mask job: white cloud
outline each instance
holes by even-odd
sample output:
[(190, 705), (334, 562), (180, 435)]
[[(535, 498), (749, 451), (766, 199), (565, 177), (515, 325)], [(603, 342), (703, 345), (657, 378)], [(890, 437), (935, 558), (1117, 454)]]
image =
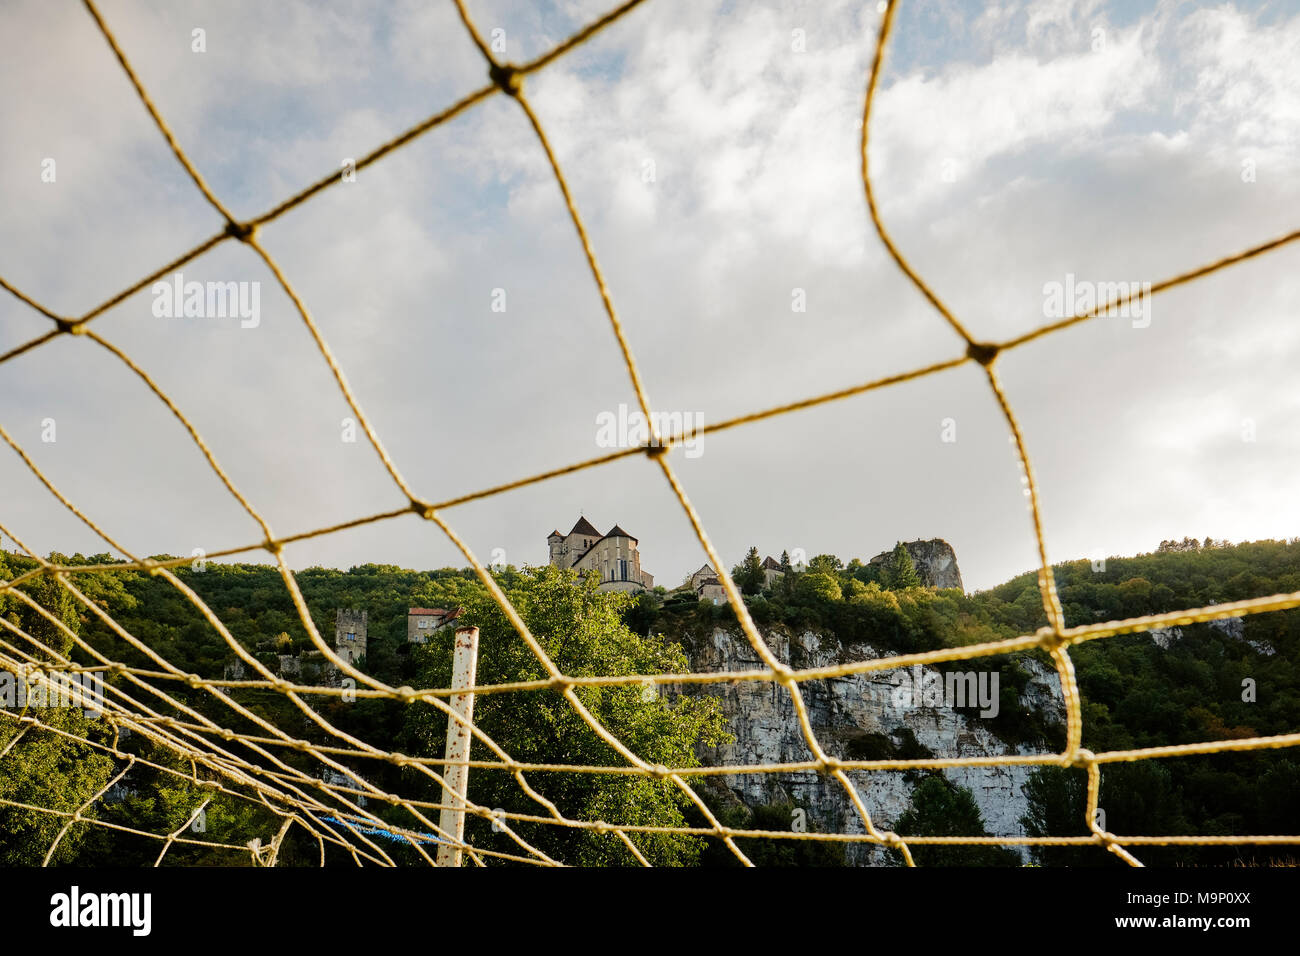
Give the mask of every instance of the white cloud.
[[(526, 84), (571, 185), (654, 402), (716, 420), (959, 354), (961, 343), (887, 261), (868, 223), (857, 150), (876, 16), (858, 4), (648, 4)], [(1195, 11), (1168, 4), (1122, 25), (1096, 2), (903, 7), (871, 129), (873, 170), (887, 223), (909, 255), (979, 335), (1009, 335), (1040, 322), (1042, 282), (1064, 275), (1158, 278), (1293, 226), (1297, 194), (1295, 54), (1300, 18), (1267, 23), (1232, 6)], [(425, 496), (448, 496), (594, 455), (594, 413), (632, 399), (628, 379), (549, 168), (518, 106), (499, 95), (266, 227), (263, 238), (312, 312), (399, 467)], [(1291, 331), (1295, 251), (1285, 250), (1163, 298), (1149, 331), (1097, 321), (1005, 358), (1005, 375), (1042, 478), (1053, 557), (1077, 557), (1107, 535), (1133, 551), (1183, 532), (1228, 537), (1289, 530), (1294, 448), (1284, 440), (1289, 376), (1300, 342)], [(260, 210), (483, 83), (485, 68), (448, 6), (406, 3), (378, 13), (353, 4), (284, 6), (266, 23), (261, 5), (144, 7), (107, 3), (104, 11), (187, 150), (240, 215)], [(682, 476), (724, 554), (795, 546), (867, 558), (899, 538), (938, 535), (953, 541), (969, 585), (989, 586), (1033, 563), (1032, 539), (998, 411), (972, 368), (713, 437)], [(0, 160), (0, 275), (69, 313), (83, 310), (219, 226), (178, 167), (81, 10), (33, 4), (5, 10), (15, 28), (0, 30), (0, 88), (9, 91)], [(337, 440), (345, 407), (300, 321), (250, 251), (230, 242), (185, 269), (263, 282), (265, 319), (257, 333), (156, 323), (139, 295), (96, 321), (174, 395), (276, 530), (287, 533), (402, 503), (370, 449)], [(18, 359), (0, 373), (0, 419), (109, 524), (146, 552), (253, 538), (180, 429), (135, 379), (83, 340)], [(669, 583), (703, 559), (663, 481), (646, 462), (631, 461), (448, 513), (481, 553), (501, 545), (519, 563), (543, 559), (542, 535), (581, 508), (640, 534), (647, 569)], [(458, 560), (432, 529), (411, 522), (317, 540), (293, 550), (299, 564), (380, 561), (425, 567)], [(523, 61), (608, 6), (571, 0), (558, 12), (539, 4), (473, 4), (479, 25), (507, 29), (510, 58)], [(39, 549), (100, 551), (25, 479), (10, 508)], [(0, 348), (45, 325), (6, 296), (0, 299)], [(1225, 456), (1213, 438), (1248, 413), (1260, 422), (1260, 444)], [(58, 448), (41, 447), (33, 428), (48, 413), (67, 424)], [(49, 149), (61, 156), (59, 186), (43, 190), (34, 162)], [(207, 61), (188, 53), (186, 24), (210, 19)], [(1236, 173), (1244, 152), (1261, 157), (1259, 182), (1246, 186)], [(960, 444), (939, 445), (938, 421), (958, 417)], [(508, 287), (508, 313), (487, 308), (494, 287)], [(1106, 24), (1105, 51), (1091, 52), (1092, 24)], [(791, 312), (792, 288), (806, 290), (808, 312)], [(807, 52), (790, 49), (793, 28), (807, 30)], [(941, 161), (952, 157), (958, 177), (944, 182)], [(1129, 461), (1140, 481), (1107, 464)]]

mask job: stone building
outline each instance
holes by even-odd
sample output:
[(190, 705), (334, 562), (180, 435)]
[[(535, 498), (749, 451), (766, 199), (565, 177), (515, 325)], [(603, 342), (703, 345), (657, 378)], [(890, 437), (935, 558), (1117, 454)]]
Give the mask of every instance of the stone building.
[(549, 562), (552, 566), (576, 570), (581, 574), (593, 574), (599, 577), (599, 590), (639, 592), (653, 587), (653, 576), (641, 570), (638, 546), (638, 540), (616, 525), (603, 536), (585, 517), (581, 516), (567, 536), (555, 530), (548, 536)]
[(726, 594), (717, 573), (710, 564), (705, 564), (690, 577), (690, 586), (699, 600), (708, 600), (715, 604), (722, 604), (727, 602)]
[(336, 617), (335, 651), (339, 657), (350, 663), (354, 664), (366, 655), (367, 643), (367, 611), (351, 609), (337, 609)]
[(407, 634), (408, 643), (425, 644), (431, 635), (455, 621), (464, 610), (460, 606), (454, 609), (432, 608), (412, 608), (408, 611)]
[(769, 555), (763, 561), (762, 566), (764, 577), (763, 588), (766, 590), (771, 588), (785, 575), (779, 562)]

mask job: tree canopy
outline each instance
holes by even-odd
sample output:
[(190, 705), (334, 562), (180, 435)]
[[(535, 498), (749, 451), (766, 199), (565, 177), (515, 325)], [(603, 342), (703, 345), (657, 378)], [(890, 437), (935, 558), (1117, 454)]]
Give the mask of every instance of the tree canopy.
[[(1177, 628), (1157, 642), (1142, 632), (1083, 643), (1070, 648), (1083, 705), (1083, 745), (1094, 752), (1292, 733), (1300, 722), (1300, 611), (1290, 610)], [(809, 571), (784, 575), (779, 586), (744, 598), (758, 626), (810, 629), (832, 636), (846, 648), (869, 645), (876, 654), (908, 653), (1032, 634), (1046, 623), (1035, 571), (983, 592), (881, 586), (879, 566), (818, 555)], [(471, 570), (415, 570), (364, 564), (347, 570), (309, 568), (295, 574), (315, 627), (332, 642), (335, 608), (363, 608), (369, 612), (368, 671), (393, 686), (443, 686), (448, 646), (410, 647), (405, 639), (408, 607), (465, 607), (464, 619), (482, 627), (481, 681), (545, 677)], [(1300, 794), (1300, 763), (1281, 749), (1109, 765), (1102, 772), (1102, 806), (1114, 833), (1294, 833)], [(554, 571), (504, 568), (494, 575), (566, 674), (674, 673), (688, 666), (679, 644), (690, 632), (735, 623), (730, 606), (648, 594), (632, 598), (602, 593)], [(1190, 536), (1143, 555), (1061, 563), (1053, 568), (1068, 627), (1300, 589), (1300, 539), (1232, 545)], [(164, 576), (113, 569), (70, 575), (77, 589), (140, 642), (187, 672), (218, 678), (235, 656), (225, 639)], [(312, 646), (277, 569), (269, 565), (208, 563), (204, 571), (185, 565), (174, 572), (226, 624), (233, 638), (270, 667)], [(101, 749), (31, 728), (15, 743), (12, 717), (0, 718), (0, 787), (0, 799), (73, 813), (120, 769)], [(476, 715), (517, 759), (613, 766), (625, 763), (553, 690), (481, 697)], [(582, 688), (578, 698), (644, 760), (686, 765), (698, 744), (724, 732), (721, 716), (665, 692), (653, 699), (628, 688)], [(95, 662), (68, 634), (73, 631), (108, 659), (151, 670), (154, 663), (47, 576), (35, 576), (20, 588), (67, 631), (13, 595), (0, 595), (0, 616), (35, 637), (45, 652), (5, 632), (41, 660), (63, 655), (82, 665)], [(565, 812), (591, 819), (697, 820), (679, 790), (628, 775), (534, 772), (525, 779)], [(312, 703), (337, 728), (386, 749), (440, 755), (438, 720), (421, 729), (412, 715), (428, 707), (366, 697), (349, 704), (331, 696)], [(124, 782), (133, 793), (95, 801), (84, 815), (161, 833), (182, 825), (201, 797), (172, 775), (135, 769)], [(1075, 771), (1043, 770), (1029, 784), (1029, 832), (1076, 835), (1085, 833)], [(1003, 664), (1000, 712), (985, 725), (1009, 743), (1051, 751), (1063, 745), (1060, 729), (1018, 704), (1027, 672)], [(5, 862), (38, 863), (67, 819), (0, 803), (0, 844)], [(626, 846), (605, 834), (532, 824), (536, 841), (567, 861), (630, 862)], [(51, 862), (93, 865), (123, 858), (126, 839), (81, 823), (69, 828)], [(1286, 858), (1289, 849), (1263, 847), (1149, 847), (1143, 861), (1198, 864)], [(208, 808), (207, 834), (236, 845), (274, 831), (274, 823), (223, 797)], [(295, 735), (324, 741), (322, 732), (278, 691), (237, 691), (251, 713)], [(519, 813), (546, 813), (503, 771), (474, 771), (470, 798)], [(703, 862), (697, 839), (637, 837), (638, 848), (657, 862)], [(167, 693), (241, 731), (262, 732), (214, 703), (211, 693), (176, 681)], [(387, 792), (416, 793), (410, 770), (375, 760), (359, 770)], [(95, 742), (101, 725), (76, 710), (50, 710), (41, 715), (50, 725)], [(10, 580), (39, 566), (31, 558), (0, 551), (0, 576)], [(1093, 859), (1088, 847), (1044, 851), (1040, 862), (1079, 864)], [(214, 851), (175, 846), (176, 860), (239, 862)], [(317, 848), (286, 846), (280, 861), (312, 862)], [(320, 762), (290, 751), (283, 759), (306, 772), (321, 774)], [(505, 841), (484, 821), (470, 821), (474, 841)], [(109, 555), (50, 557), (68, 565), (113, 563)], [(138, 739), (121, 745), (163, 764), (163, 756)], [(157, 843), (141, 841), (133, 852), (142, 860), (157, 852)], [(917, 813), (943, 796), (918, 794)], [(509, 705), (524, 716), (512, 732)], [(411, 818), (395, 812), (390, 819), (413, 827)], [(494, 759), (476, 743), (474, 759)]]
[[(595, 579), (576, 580), (574, 572), (545, 567), (525, 572), (506, 593), (535, 638), (564, 673), (573, 676), (621, 676), (685, 671), (689, 667), (681, 648), (659, 637), (635, 634), (621, 620), (629, 597), (597, 590)], [(651, 684), (614, 687), (588, 686), (574, 690), (585, 708), (639, 758), (653, 765), (697, 766), (696, 744), (713, 745), (725, 739), (724, 720), (714, 698), (682, 696), (672, 699)], [(481, 695), (475, 704), (475, 723), (518, 762), (625, 767), (628, 762), (592, 730), (563, 696), (549, 690), (528, 693)], [(570, 818), (681, 827), (690, 800), (670, 781), (623, 774), (539, 772), (527, 774), (528, 785)], [(468, 605), (462, 620), (480, 628), (477, 682), (486, 684), (541, 679), (547, 674), (495, 602), (486, 595)], [(539, 824), (517, 824), (517, 831), (535, 846), (569, 863), (588, 865), (636, 865), (635, 858), (615, 835)], [(476, 769), (470, 776), (469, 798), (479, 804), (518, 813), (547, 815), (545, 808), (525, 794), (510, 772)], [(674, 834), (634, 834), (630, 837), (651, 863), (676, 866), (695, 862), (702, 848), (702, 839)], [(420, 686), (449, 686), (452, 633), (445, 632), (415, 652)], [(406, 734), (424, 755), (442, 756), (447, 717), (429, 708), (411, 708)], [(467, 830), (476, 845), (518, 853), (517, 844), (482, 819), (470, 819)], [(470, 759), (498, 759), (483, 742), (475, 738)]]
[(915, 569), (914, 563), (909, 552), (902, 542), (898, 542), (886, 562), (884, 573), (884, 586), (890, 590), (901, 590), (921, 586), (921, 580)]

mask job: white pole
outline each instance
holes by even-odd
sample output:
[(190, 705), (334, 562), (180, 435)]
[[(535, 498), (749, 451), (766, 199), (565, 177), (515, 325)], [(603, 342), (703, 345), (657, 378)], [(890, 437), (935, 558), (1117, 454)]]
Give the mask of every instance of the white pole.
[[(463, 842), (465, 817), (464, 809), (469, 768), (463, 764), (458, 766), (444, 765), (443, 774), (444, 783), (442, 802), (445, 807), (441, 812), (439, 826), (445, 838)], [(470, 752), (471, 736), (468, 722), (472, 721), (474, 696), (471, 692), (453, 695), (449, 703), (452, 710), (468, 723), (462, 723), (449, 714), (445, 754), (445, 761), (467, 760)], [(456, 630), (453, 662), (452, 689), (472, 687), (476, 679), (476, 666), (479, 631), (477, 627), (465, 627)], [(438, 866), (457, 867), (461, 861), (461, 849), (443, 842), (437, 849), (436, 862)]]

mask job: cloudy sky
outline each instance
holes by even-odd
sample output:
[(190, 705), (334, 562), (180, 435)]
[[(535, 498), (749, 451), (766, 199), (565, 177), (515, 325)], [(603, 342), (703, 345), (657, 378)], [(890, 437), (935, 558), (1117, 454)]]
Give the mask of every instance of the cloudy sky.
[[(880, 14), (875, 3), (652, 0), (526, 82), (529, 95), (567, 174), (655, 408), (719, 420), (958, 356), (964, 344), (894, 268), (871, 227), (860, 177), (859, 123)], [(1157, 281), (1300, 226), (1300, 14), (1291, 3), (903, 2), (871, 124), (871, 158), (882, 215), (900, 247), (977, 338), (1003, 340), (1043, 324), (1048, 283)], [(636, 399), (554, 179), (518, 105), (497, 95), (264, 227), (260, 236), (308, 307), (399, 469), (425, 500), (440, 500), (598, 455), (596, 418)], [(1298, 535), (1300, 243), (1155, 298), (1145, 328), (1122, 316), (1095, 320), (1001, 356), (998, 365), (1039, 477), (1051, 560), (1148, 551), (1170, 536), (1252, 539)], [(483, 84), (486, 70), (449, 3), (102, 2), (101, 11), (194, 164), (237, 217), (250, 218)], [(698, 458), (672, 452), (683, 482), (728, 562), (751, 546), (867, 558), (903, 539), (943, 537), (955, 547), (968, 590), (987, 587), (1035, 566), (1032, 529), (1006, 427), (978, 367), (968, 364), (921, 380), (701, 438)], [(0, 276), (57, 313), (78, 317), (222, 227), (173, 157), (81, 4), (10, 0), (0, 17)], [(280, 535), (403, 506), (404, 499), (367, 443), (342, 441), (347, 408), (292, 303), (250, 248), (228, 241), (182, 268), (185, 281), (260, 283), (260, 320), (158, 316), (148, 288), (96, 318), (92, 327), (148, 371), (205, 436), (218, 460)], [(136, 554), (210, 552), (261, 538), (166, 408), (123, 363), (91, 341), (65, 336), (0, 365), (0, 423), (69, 498)], [(603, 531), (616, 522), (640, 538), (643, 567), (671, 588), (705, 559), (658, 468), (638, 456), (445, 512), (482, 559), (542, 563), (547, 533), (585, 515)], [(437, 528), (413, 515), (289, 547), (293, 567), (378, 562), (423, 569), (464, 563)], [(612, 0), (475, 1), (470, 12), (513, 62), (536, 56), (612, 6)], [(13, 451), (0, 448), (0, 520), (38, 552), (107, 550), (41, 487)], [(50, 320), (0, 292), (0, 354), (50, 329)]]

